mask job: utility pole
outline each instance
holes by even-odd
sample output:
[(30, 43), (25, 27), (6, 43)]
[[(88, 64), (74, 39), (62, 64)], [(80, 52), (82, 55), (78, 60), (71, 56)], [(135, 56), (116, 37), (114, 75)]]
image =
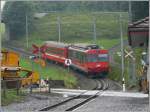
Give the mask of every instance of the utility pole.
[[(135, 84), (136, 76), (136, 62), (134, 59), (130, 60), (130, 65), (132, 65), (131, 69), (129, 65), (129, 69), (133, 70), (132, 71), (129, 75), (131, 76), (131, 79), (128, 80), (131, 80), (132, 84)], [(132, 7), (131, 0), (128, 1), (129, 7), (129, 22), (131, 25), (132, 21)], [(134, 52), (134, 49), (133, 50)]]
[(96, 27), (96, 19), (93, 15), (93, 33), (94, 39), (94, 43), (95, 45), (97, 40)]
[(61, 40), (61, 20), (59, 16), (57, 18), (58, 30), (58, 37), (59, 35), (58, 42), (62, 41)]
[(27, 49), (29, 46), (29, 42), (28, 44), (29, 40), (28, 29), (28, 17), (26, 13), (26, 43)]
[(131, 1), (132, 0), (128, 1), (129, 7), (128, 11), (129, 9), (129, 23), (132, 23), (132, 8)]
[(123, 37), (122, 24), (122, 16), (121, 13), (119, 17), (120, 23), (119, 21), (120, 25), (120, 34), (121, 48), (121, 55), (122, 53), (121, 58), (121, 66), (122, 70), (121, 74), (122, 78), (123, 90), (124, 92), (125, 90), (125, 83), (124, 70), (124, 46)]

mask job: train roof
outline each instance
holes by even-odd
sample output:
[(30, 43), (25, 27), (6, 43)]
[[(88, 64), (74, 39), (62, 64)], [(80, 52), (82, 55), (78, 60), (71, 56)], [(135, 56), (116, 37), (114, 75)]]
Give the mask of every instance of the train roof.
[(95, 49), (99, 49), (99, 46), (95, 44), (81, 43), (76, 43), (78, 44), (74, 44), (70, 46), (70, 47), (83, 50)]
[(65, 43), (53, 41), (45, 41), (44, 44), (46, 44), (48, 46), (57, 47), (62, 48), (63, 46), (63, 48), (68, 46), (70, 45)]

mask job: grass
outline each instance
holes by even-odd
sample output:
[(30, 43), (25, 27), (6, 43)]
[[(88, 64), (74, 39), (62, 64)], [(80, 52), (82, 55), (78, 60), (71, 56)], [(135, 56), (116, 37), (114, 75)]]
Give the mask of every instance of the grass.
[(19, 95), (18, 96), (15, 89), (8, 89), (10, 90), (6, 90), (6, 97), (4, 97), (3, 90), (1, 92), (1, 100), (2, 106), (5, 106), (13, 102), (19, 102), (25, 98), (25, 95), (22, 93)]
[(121, 69), (120, 69), (116, 66), (111, 65), (111, 69), (108, 76), (110, 79), (120, 82), (121, 80)]
[(58, 66), (49, 66), (43, 67), (38, 64), (34, 62), (29, 61), (28, 59), (22, 58), (21, 58), (20, 62), (20, 66), (27, 69), (31, 70), (32, 68), (32, 64), (30, 63), (33, 63), (33, 70), (39, 72), (39, 73), (41, 77), (42, 78), (47, 79), (45, 78), (49, 78), (53, 80), (64, 80), (65, 84), (66, 87), (68, 88), (72, 88), (76, 86), (77, 85), (77, 81), (75, 77), (75, 76), (72, 75), (72, 73), (70, 73), (67, 71), (68, 70)]
[(2, 38), (4, 34), (5, 30), (5, 25), (2, 23), (0, 23), (0, 34), (1, 36), (0, 37)]
[[(43, 42), (49, 40), (54, 41), (58, 41), (58, 28), (57, 17), (60, 16), (61, 20), (61, 42), (72, 43), (85, 43), (85, 42), (89, 43), (93, 43), (94, 38), (93, 35), (93, 15), (96, 19), (96, 25), (97, 43), (106, 48), (109, 48), (118, 43), (119, 43), (120, 34), (119, 31), (119, 25), (118, 14), (108, 13), (110, 14), (100, 14), (97, 12), (93, 13), (87, 12), (82, 13), (82, 12), (75, 14), (70, 13), (66, 12), (62, 12), (61, 14), (53, 13), (51, 13), (44, 17), (40, 19), (35, 20), (35, 27), (34, 31), (30, 32), (29, 39), (29, 48), (31, 48), (32, 44), (42, 45)], [(127, 32), (128, 19), (128, 15), (125, 13), (123, 13), (123, 32), (125, 39), (127, 36), (126, 32)], [(26, 46), (26, 38), (24, 37), (19, 40), (15, 43), (19, 44), (25, 48)], [(30, 25), (29, 23), (29, 27), (30, 29)]]

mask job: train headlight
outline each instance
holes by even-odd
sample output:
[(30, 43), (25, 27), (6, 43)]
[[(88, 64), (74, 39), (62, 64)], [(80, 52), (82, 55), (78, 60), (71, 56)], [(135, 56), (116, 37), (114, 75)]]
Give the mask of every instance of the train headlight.
[(99, 64), (97, 65), (95, 66), (97, 67), (101, 67), (101, 65)]

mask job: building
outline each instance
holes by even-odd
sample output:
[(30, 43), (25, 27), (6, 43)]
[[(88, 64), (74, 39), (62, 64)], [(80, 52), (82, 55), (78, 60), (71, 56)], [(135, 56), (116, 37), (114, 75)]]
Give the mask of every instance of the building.
[(129, 45), (133, 47), (143, 47), (148, 48), (149, 34), (149, 17), (146, 17), (146, 18), (139, 20), (130, 24), (129, 23), (128, 30), (128, 37)]

